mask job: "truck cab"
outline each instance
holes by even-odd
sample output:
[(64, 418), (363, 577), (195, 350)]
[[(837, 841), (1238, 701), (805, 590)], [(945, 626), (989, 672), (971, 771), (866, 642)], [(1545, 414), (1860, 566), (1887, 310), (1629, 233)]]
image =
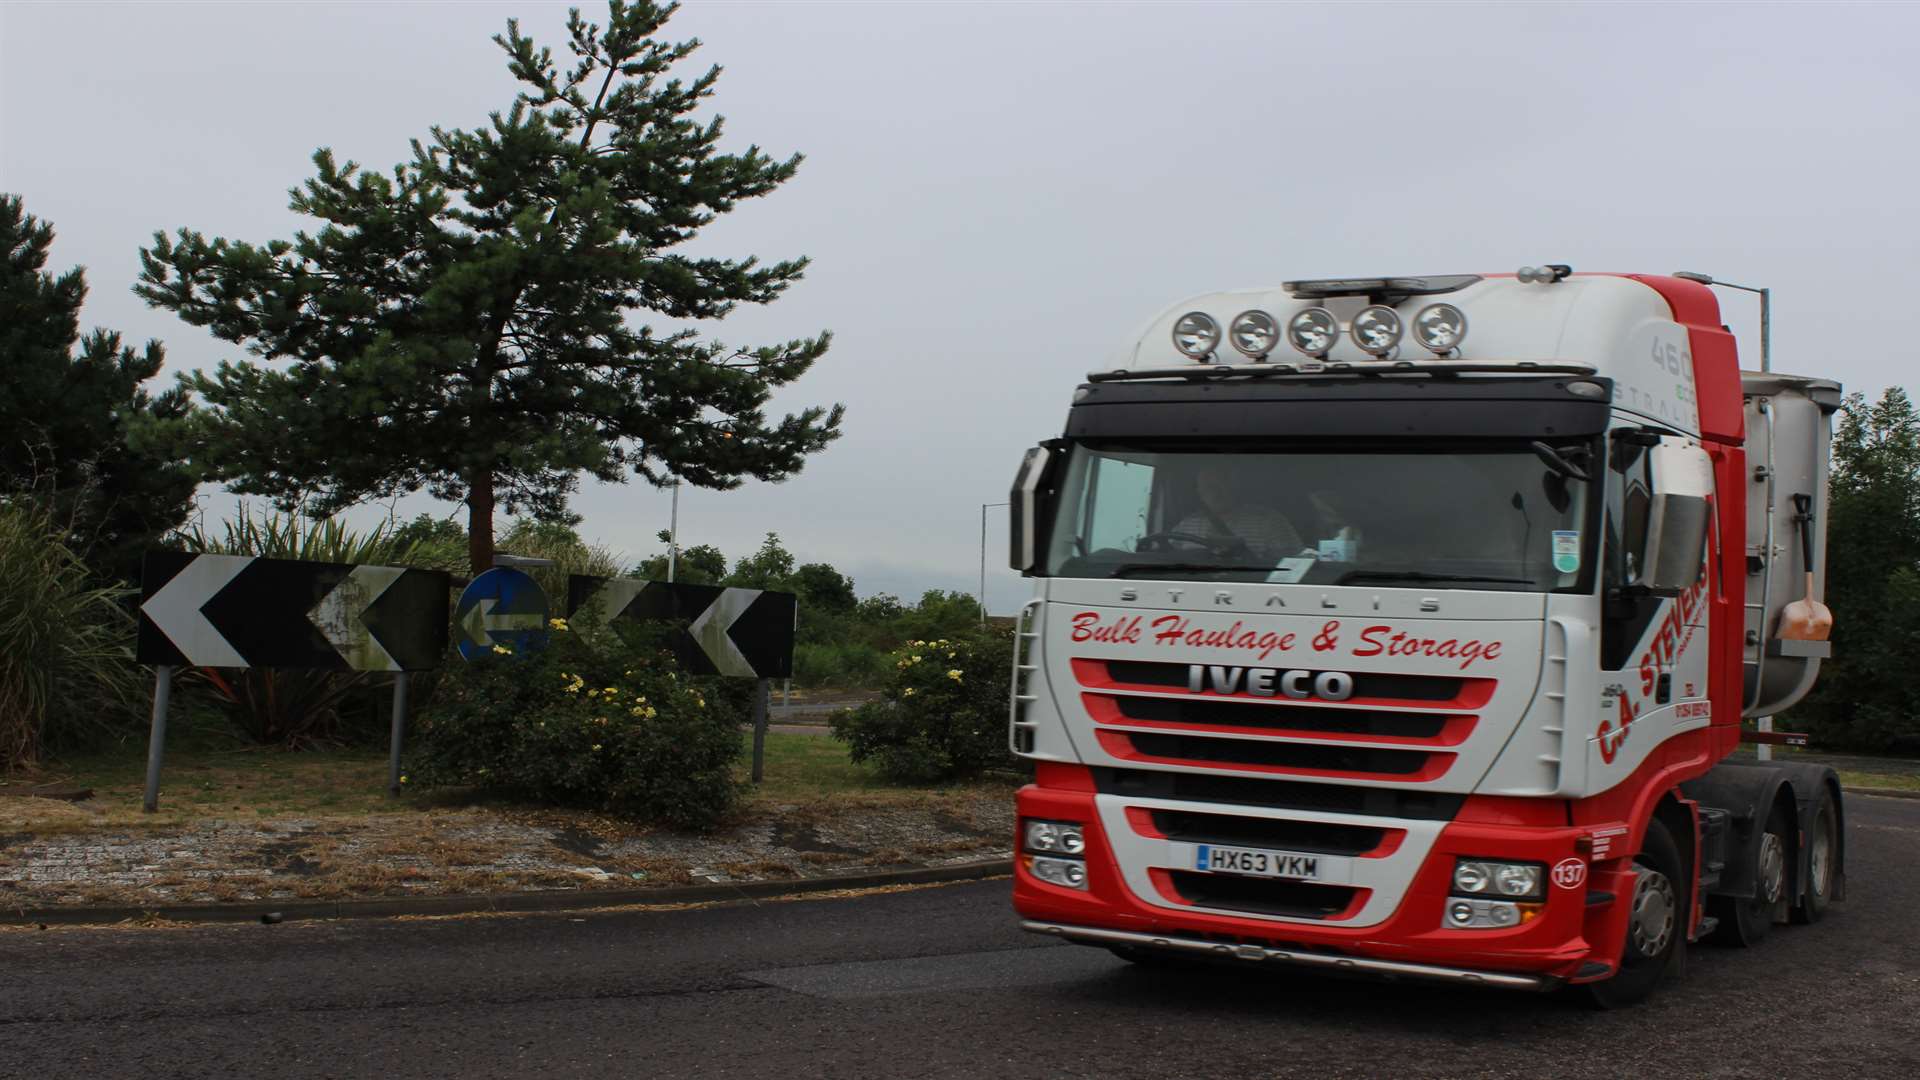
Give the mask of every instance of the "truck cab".
[[(1799, 562), (1816, 567), (1834, 383), (1741, 371), (1709, 288), (1674, 276), (1575, 274), (1553, 266), (1515, 274), (1311, 281), (1196, 297), (1168, 309), (1075, 391), (1063, 434), (1029, 451), (1013, 486), (1012, 564), (1036, 585), (1018, 625), (1010, 743), (1036, 770), (1019, 796), (1020, 846), (1014, 900), (1027, 928), (1149, 961), (1182, 954), (1534, 989), (1584, 982), (1607, 1004), (1636, 1000), (1682, 961), (1685, 941), (1708, 933), (1755, 942), (1775, 920), (1816, 914), (1843, 886), (1839, 784), (1824, 769), (1722, 765), (1742, 739), (1742, 715), (1772, 715), (1810, 688), (1826, 643), (1780, 639), (1778, 609), (1801, 596)], [(1748, 456), (1749, 427), (1767, 456), (1759, 476)]]

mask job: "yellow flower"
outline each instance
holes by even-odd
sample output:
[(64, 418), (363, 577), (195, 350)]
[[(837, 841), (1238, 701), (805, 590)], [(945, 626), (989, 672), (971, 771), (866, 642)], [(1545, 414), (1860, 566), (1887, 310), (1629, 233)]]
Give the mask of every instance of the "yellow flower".
[(950, 669), (947, 673), (947, 677), (957, 682), (962, 681), (963, 672), (959, 669)]
[(569, 629), (567, 622), (564, 618), (556, 618), (549, 619), (549, 629), (556, 631), (564, 632)]
[(499, 655), (511, 655), (512, 651), (510, 647), (499, 644), (492, 645), (492, 653)]
[(912, 697), (916, 691), (914, 687), (908, 687), (903, 690), (903, 697)]
[(399, 782), (402, 784), (406, 784), (408, 781), (408, 775), (402, 774), (399, 778)]
[(596, 752), (602, 750), (602, 744), (593, 744), (591, 749)]
[(606, 687), (602, 692), (611, 696), (617, 695), (617, 688), (613, 687)]
[(915, 654), (910, 657), (909, 664), (917, 664), (923, 658), (919, 655)]
[(588, 696), (591, 698), (597, 698), (601, 692), (596, 689), (588, 690)]

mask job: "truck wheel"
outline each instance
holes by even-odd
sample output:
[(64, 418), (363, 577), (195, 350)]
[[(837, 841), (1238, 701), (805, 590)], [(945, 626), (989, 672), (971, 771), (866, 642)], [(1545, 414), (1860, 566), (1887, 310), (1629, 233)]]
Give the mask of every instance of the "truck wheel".
[(1649, 822), (1640, 853), (1634, 859), (1635, 883), (1622, 959), (1615, 975), (1605, 981), (1586, 985), (1592, 1002), (1603, 1009), (1630, 1005), (1645, 999), (1673, 963), (1676, 950), (1683, 948), (1684, 922), (1687, 902), (1681, 862), (1677, 847), (1665, 825), (1656, 818)]
[(1819, 802), (1806, 840), (1809, 849), (1807, 857), (1808, 881), (1790, 910), (1793, 923), (1808, 924), (1817, 922), (1823, 917), (1830, 902), (1840, 854), (1839, 831), (1839, 818), (1832, 791), (1823, 784), (1820, 790)]
[(1759, 863), (1755, 870), (1756, 894), (1753, 898), (1718, 897), (1711, 906), (1719, 922), (1712, 939), (1719, 943), (1751, 948), (1763, 941), (1776, 921), (1785, 921), (1791, 895), (1790, 838), (1794, 826), (1791, 812), (1785, 804), (1776, 804), (1770, 815), (1760, 844)]

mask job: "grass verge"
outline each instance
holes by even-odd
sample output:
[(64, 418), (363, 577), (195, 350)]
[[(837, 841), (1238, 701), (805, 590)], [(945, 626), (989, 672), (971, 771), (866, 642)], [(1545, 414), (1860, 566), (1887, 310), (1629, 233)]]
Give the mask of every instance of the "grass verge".
[[(168, 755), (163, 769), (159, 812), (141, 812), (146, 760), (137, 750), (108, 755), (71, 758), (32, 776), (0, 777), (0, 828), (44, 832), (108, 828), (170, 827), (210, 820), (265, 822), (293, 818), (352, 818), (474, 806), (514, 809), (495, 800), (473, 798), (458, 792), (408, 793), (398, 800), (386, 796), (387, 760), (384, 754), (362, 750), (319, 752), (182, 750)], [(827, 736), (770, 732), (767, 737), (762, 782), (751, 789), (744, 808), (748, 817), (797, 807), (821, 813), (851, 811), (861, 807), (935, 805), (996, 792), (1012, 798), (1013, 783), (991, 780), (934, 787), (905, 787), (889, 783), (872, 768), (849, 761), (845, 745)], [(48, 783), (92, 788), (95, 796), (78, 804), (39, 798), (5, 797), (5, 793)], [(750, 734), (743, 734), (742, 779), (749, 770)]]
[(1920, 792), (1920, 777), (1876, 772), (1863, 772), (1836, 770), (1844, 789), (1873, 788)]

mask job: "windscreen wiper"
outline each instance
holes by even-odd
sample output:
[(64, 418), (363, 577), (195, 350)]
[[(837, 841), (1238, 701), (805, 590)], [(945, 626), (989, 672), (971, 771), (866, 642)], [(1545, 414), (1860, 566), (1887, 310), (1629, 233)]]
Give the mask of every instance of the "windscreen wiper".
[(1183, 563), (1129, 563), (1120, 565), (1112, 572), (1111, 577), (1129, 577), (1139, 572), (1152, 571), (1213, 572), (1246, 572), (1273, 573), (1278, 567), (1269, 565), (1244, 566), (1181, 562)]
[(1368, 570), (1355, 570), (1342, 575), (1332, 584), (1339, 585), (1357, 581), (1384, 580), (1403, 580), (1417, 582), (1473, 582), (1533, 584), (1535, 579), (1484, 575), (1439, 573), (1418, 571)]

